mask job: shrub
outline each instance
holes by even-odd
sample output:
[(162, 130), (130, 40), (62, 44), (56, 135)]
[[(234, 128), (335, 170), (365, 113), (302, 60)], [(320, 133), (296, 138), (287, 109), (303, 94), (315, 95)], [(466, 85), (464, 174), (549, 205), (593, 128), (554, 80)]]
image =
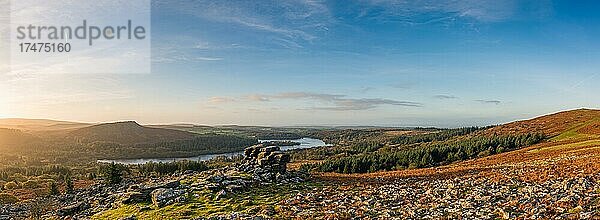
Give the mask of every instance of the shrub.
[(13, 204), (19, 201), (18, 198), (13, 195), (5, 193), (0, 193), (0, 204)]
[(14, 189), (18, 189), (19, 187), (19, 186), (16, 182), (12, 181), (13, 182), (9, 182), (4, 185), (4, 189), (10, 190)]
[(22, 182), (24, 182), (28, 180), (28, 178), (20, 173), (16, 173), (9, 177), (9, 178), (15, 181)]
[(33, 192), (36, 197), (37, 198), (41, 198), (46, 196), (50, 194), (49, 193), (48, 189), (44, 188), (38, 188), (30, 190)]
[(43, 187), (48, 187), (52, 184), (50, 183), (57, 182), (53, 179), (40, 179), (39, 181), (38, 179), (38, 184), (42, 186)]
[(25, 182), (22, 185), (23, 188), (28, 189), (35, 189), (40, 187), (38, 182), (34, 180), (29, 180)]
[(96, 179), (96, 173), (94, 172), (89, 172), (87, 176), (88, 181), (89, 180), (93, 180)]
[(74, 191), (74, 187), (73, 182), (71, 175), (67, 175), (66, 177), (65, 175), (65, 189), (66, 193), (70, 193), (69, 194), (73, 192)]
[(59, 195), (60, 193), (58, 188), (58, 184), (57, 186), (56, 182), (51, 182), (50, 185), (49, 194), (52, 195)]

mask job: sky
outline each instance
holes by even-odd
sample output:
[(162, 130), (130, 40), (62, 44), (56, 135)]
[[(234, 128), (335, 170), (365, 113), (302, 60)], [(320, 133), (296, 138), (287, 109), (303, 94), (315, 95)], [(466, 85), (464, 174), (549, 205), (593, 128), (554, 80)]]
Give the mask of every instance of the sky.
[[(0, 118), (38, 118), (90, 122), (133, 120), (146, 124), (190, 123), (211, 125), (228, 124), (283, 126), (308, 125), (358, 125), (451, 127), (496, 124), (571, 109), (600, 107), (600, 42), (600, 3), (593, 1), (573, 1), (423, 0), (417, 1), (383, 0), (330, 1), (308, 0), (238, 1), (177, 1), (153, 0), (151, 4), (151, 72), (144, 74), (87, 74), (59, 73), (17, 74), (7, 71), (11, 64), (5, 59), (0, 60)], [(0, 33), (7, 34), (4, 26)]]

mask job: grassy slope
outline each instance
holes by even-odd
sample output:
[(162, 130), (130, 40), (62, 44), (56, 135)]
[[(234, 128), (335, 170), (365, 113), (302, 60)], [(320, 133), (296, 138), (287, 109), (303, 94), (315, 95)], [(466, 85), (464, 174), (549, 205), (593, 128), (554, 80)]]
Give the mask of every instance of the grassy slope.
[[(268, 207), (273, 207), (277, 208), (278, 203), (295, 195), (300, 191), (320, 186), (319, 183), (310, 182), (299, 184), (273, 185), (253, 188), (249, 191), (224, 198), (220, 200), (214, 200), (214, 194), (207, 190), (196, 191), (188, 195), (187, 201), (183, 204), (175, 204), (167, 206), (161, 208), (157, 208), (148, 203), (135, 204), (129, 205), (123, 205), (119, 208), (107, 211), (94, 215), (92, 219), (117, 219), (129, 216), (134, 215), (139, 219), (175, 219), (201, 217), (208, 217), (218, 215), (225, 215), (233, 211), (243, 213), (254, 215)], [(140, 211), (141, 207), (150, 206), (151, 210)], [(182, 184), (190, 184), (185, 182)]]
[(579, 123), (574, 125), (567, 130), (563, 132), (559, 135), (551, 139), (552, 141), (571, 140), (590, 138), (596, 138), (600, 137), (600, 134), (590, 133), (584, 133), (580, 132), (580, 130), (596, 124), (600, 123), (600, 117), (596, 117), (592, 119), (591, 120)]
[(491, 134), (492, 133), (507, 134), (516, 133), (539, 132), (545, 133), (547, 135), (553, 137), (562, 135), (565, 132), (572, 130), (577, 127), (591, 122), (600, 118), (600, 110), (584, 109), (578, 109), (576, 110), (564, 111), (527, 120), (518, 121), (509, 123), (489, 129), (485, 133)]

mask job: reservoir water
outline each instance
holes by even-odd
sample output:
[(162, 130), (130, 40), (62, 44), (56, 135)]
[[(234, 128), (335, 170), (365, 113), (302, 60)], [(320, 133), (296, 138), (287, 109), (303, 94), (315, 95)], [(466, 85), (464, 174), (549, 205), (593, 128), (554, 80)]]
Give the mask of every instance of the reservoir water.
[[(219, 154), (213, 154), (201, 155), (193, 157), (169, 158), (164, 158), (132, 159), (126, 159), (104, 160), (97, 160), (97, 162), (102, 163), (112, 163), (112, 162), (130, 165), (133, 164), (142, 164), (150, 162), (169, 162), (186, 160), (195, 161), (204, 161), (223, 156), (230, 157), (243, 154), (241, 150), (240, 152), (236, 152)], [(329, 146), (321, 140), (310, 138), (300, 138), (302, 139), (290, 140), (259, 140), (259, 142), (280, 141), (289, 141), (301, 143), (298, 145), (288, 146), (284, 146), (280, 147), (282, 151), (297, 149), (305, 149), (317, 147), (322, 146)]]

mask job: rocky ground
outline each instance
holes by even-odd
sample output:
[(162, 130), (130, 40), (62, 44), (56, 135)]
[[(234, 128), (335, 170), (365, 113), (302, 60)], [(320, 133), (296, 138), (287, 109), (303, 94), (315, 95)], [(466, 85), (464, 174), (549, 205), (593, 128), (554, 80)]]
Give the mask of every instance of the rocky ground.
[[(138, 182), (126, 182), (115, 186), (95, 185), (75, 193), (35, 203), (26, 203), (0, 207), (0, 219), (17, 219), (35, 215), (41, 218), (74, 219), (292, 219), (600, 219), (600, 149), (589, 144), (594, 142), (575, 142), (570, 141), (544, 144), (500, 155), (433, 168), (368, 174), (347, 175), (335, 174), (315, 174), (310, 178), (302, 174), (284, 170), (289, 159), (276, 148), (258, 147), (250, 148), (245, 154), (246, 160), (242, 163), (202, 172), (190, 172)], [(58, 207), (44, 211), (44, 207)]]
[[(9, 205), (0, 205), (0, 219), (14, 219), (37, 218), (46, 219), (50, 218), (67, 219), (88, 219), (99, 213), (124, 206), (141, 204), (139, 211), (157, 210), (170, 205), (179, 205), (187, 203), (190, 198), (200, 194), (206, 195), (217, 201), (237, 193), (245, 192), (252, 188), (277, 184), (294, 184), (304, 181), (306, 174), (286, 171), (286, 165), (289, 161), (289, 156), (279, 151), (279, 147), (258, 145), (249, 148), (245, 151), (246, 156), (243, 162), (229, 166), (201, 172), (176, 173), (171, 176), (165, 176), (157, 178), (146, 178), (128, 179), (118, 185), (110, 185), (99, 183), (82, 189), (78, 189), (71, 193), (66, 193), (59, 196), (51, 196), (32, 201)], [(122, 219), (136, 219), (135, 214)]]
[[(371, 174), (315, 174), (316, 182), (322, 182), (321, 186), (294, 193), (276, 203), (272, 216), (276, 218), (317, 219), (600, 219), (600, 145), (596, 139), (574, 140), (550, 142), (511, 152), (434, 168), (375, 173)], [(228, 219), (239, 219), (239, 214), (233, 217)]]
[(375, 180), (367, 182), (355, 181), (343, 183), (331, 183), (322, 188), (299, 193), (280, 203), (280, 210), (287, 210), (280, 215), (322, 219), (348, 219), (352, 218), (371, 219), (516, 219), (600, 219), (600, 175), (583, 178), (556, 179), (540, 183), (529, 183), (514, 179), (502, 182), (493, 182), (488, 178), (484, 178), (477, 175), (471, 175), (447, 179), (435, 179), (409, 178), (393, 180)]

